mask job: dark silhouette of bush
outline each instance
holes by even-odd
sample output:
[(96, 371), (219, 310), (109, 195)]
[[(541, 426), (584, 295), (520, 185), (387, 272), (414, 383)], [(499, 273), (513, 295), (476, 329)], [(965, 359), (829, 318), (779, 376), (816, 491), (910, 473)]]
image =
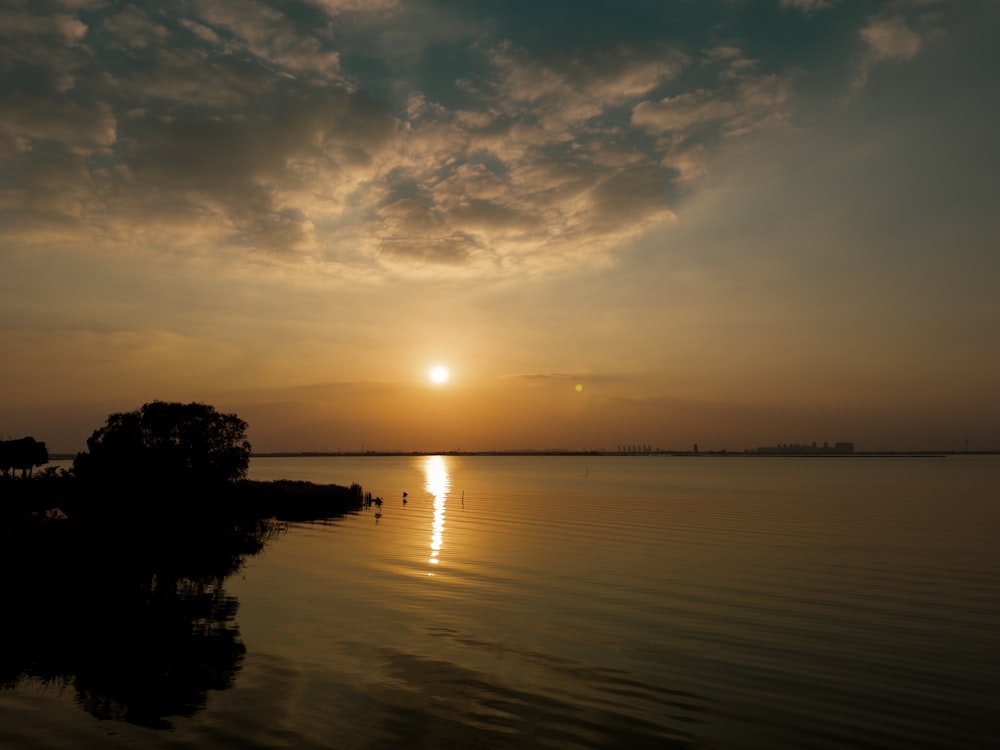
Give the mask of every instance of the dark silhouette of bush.
[(224, 581), (293, 521), (335, 518), (361, 509), (366, 495), (361, 488), (288, 481), (260, 482), (245, 480), (251, 454), (244, 421), (203, 404), (152, 402), (133, 412), (112, 414), (88, 441), (88, 451), (77, 455), (73, 471), (46, 469), (28, 481), (0, 481), (0, 591), (4, 591), (5, 617), (0, 617), (0, 642), (17, 646), (0, 650), (0, 691), (15, 688), (27, 679), (74, 689), (77, 704), (98, 719), (122, 721), (156, 729), (169, 729), (173, 718), (194, 716), (207, 705), (209, 692), (231, 687), (247, 652), (235, 621), (238, 600), (225, 592)]
[(13, 471), (20, 469), (23, 477), (30, 476), (34, 467), (43, 465), (49, 462), (47, 449), (45, 443), (37, 441), (30, 436), (18, 439), (0, 441), (0, 470), (5, 478), (11, 477)]
[(279, 480), (267, 482), (243, 480), (230, 486), (225, 494), (224, 510), (232, 518), (273, 519), (280, 521), (312, 521), (336, 517), (362, 510), (364, 502), (364, 494), (360, 485), (354, 484), (350, 488), (337, 485), (319, 485), (303, 481)]
[(252, 447), (246, 438), (247, 424), (234, 414), (218, 413), (213, 406), (203, 404), (154, 401), (135, 411), (111, 414), (103, 427), (95, 431), (87, 441), (88, 451), (79, 453), (74, 461), (74, 475), (86, 484), (147, 490), (189, 488), (204, 491), (219, 487), (246, 477)]

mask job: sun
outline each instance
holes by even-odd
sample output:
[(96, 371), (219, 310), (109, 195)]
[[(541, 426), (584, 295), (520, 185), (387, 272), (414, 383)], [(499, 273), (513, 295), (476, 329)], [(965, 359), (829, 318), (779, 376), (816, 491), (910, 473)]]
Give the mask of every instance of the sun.
[(449, 380), (449, 372), (447, 368), (438, 364), (432, 368), (428, 373), (430, 380), (435, 383), (442, 384)]

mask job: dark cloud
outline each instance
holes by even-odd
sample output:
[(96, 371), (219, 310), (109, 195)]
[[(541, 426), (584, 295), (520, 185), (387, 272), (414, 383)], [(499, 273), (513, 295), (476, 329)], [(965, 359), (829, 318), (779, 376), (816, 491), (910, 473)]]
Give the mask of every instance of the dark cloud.
[(784, 8), (793, 8), (808, 14), (814, 12), (831, 8), (841, 0), (781, 0), (781, 6)]
[(380, 150), (394, 137), (397, 127), (393, 118), (360, 95), (336, 90), (307, 100), (293, 93), (275, 100), (272, 107), (232, 117), (209, 117), (152, 120), (144, 117), (128, 124), (124, 139), (128, 146), (122, 160), (131, 190), (147, 196), (150, 208), (159, 204), (165, 193), (173, 193), (195, 211), (202, 205), (217, 213), (233, 231), (226, 244), (281, 252), (309, 245), (315, 225), (293, 195), (299, 193), (314, 194), (313, 179), (328, 181), (330, 191), (351, 179), (351, 174), (368, 169)]
[(588, 230), (599, 232), (608, 232), (640, 225), (644, 223), (668, 218), (671, 214), (665, 207), (665, 196), (667, 184), (667, 176), (659, 166), (645, 164), (615, 172), (600, 184), (591, 192), (591, 207)]
[(126, 5), (121, 11), (104, 19), (102, 26), (109, 34), (117, 39), (119, 44), (126, 48), (139, 49), (161, 45), (168, 41), (171, 35), (169, 29), (153, 20), (149, 15), (133, 5)]
[[(446, 31), (431, 32), (428, 19), (440, 18), (444, 4), (348, 0), (188, 0), (180, 5), (56, 0), (42, 3), (11, 2), (0, 14), (0, 192), (9, 227), (36, 223), (47, 216), (77, 223), (83, 236), (146, 238), (158, 226), (158, 248), (173, 241), (192, 251), (213, 252), (218, 246), (310, 254), (326, 260), (344, 257), (484, 268), (546, 267), (606, 258), (624, 241), (674, 217), (679, 189), (696, 190), (721, 142), (792, 123), (798, 91), (796, 59), (749, 54), (748, 49), (776, 49), (764, 32), (748, 24), (740, 33), (720, 23), (723, 7), (693, 8), (668, 35), (650, 22), (664, 13), (632, 4), (608, 23), (619, 31), (592, 45), (556, 30), (552, 8), (534, 12), (530, 29), (507, 23), (513, 16), (484, 17), (477, 8), (451, 8)], [(893, 1), (866, 16), (832, 0), (784, 0), (772, 10), (788, 23), (811, 24), (819, 12), (854, 24), (855, 93), (874, 65), (913, 61), (948, 23), (939, 3)], [(422, 37), (397, 55), (384, 43), (409, 20)], [(392, 75), (388, 80), (365, 77), (375, 70)], [(433, 62), (444, 48), (450, 67)]]

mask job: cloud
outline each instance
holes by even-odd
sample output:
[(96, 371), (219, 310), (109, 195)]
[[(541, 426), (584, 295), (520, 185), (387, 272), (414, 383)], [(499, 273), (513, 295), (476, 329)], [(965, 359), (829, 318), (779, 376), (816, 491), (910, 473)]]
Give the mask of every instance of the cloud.
[[(9, 171), (28, 175), (16, 187), (0, 175), (0, 200), (9, 214), (4, 232), (23, 241), (42, 241), (55, 233), (90, 246), (93, 241), (189, 254), (260, 253), (342, 270), (345, 262), (419, 272), (423, 265), (464, 273), (548, 269), (575, 263), (606, 263), (617, 244), (672, 216), (664, 188), (672, 173), (658, 153), (613, 133), (628, 106), (680, 75), (688, 59), (666, 47), (643, 49), (627, 46), (557, 55), (543, 65), (511, 41), (468, 51), (480, 57), (480, 74), (464, 79), (465, 106), (442, 105), (416, 89), (399, 112), (361, 92), (346, 72), (331, 28), (303, 9), (255, 0), (191, 0), (179, 16), (115, 2), (91, 7), (87, 26), (67, 11), (54, 15), (14, 13), (3, 34), (16, 30), (4, 59), (3, 107), (0, 111), (0, 155)], [(311, 2), (330, 18), (376, 11), (386, 17), (407, 12), (399, 3)]]
[(722, 74), (724, 79), (740, 79), (750, 74), (757, 65), (759, 61), (746, 57), (741, 49), (728, 45), (720, 45), (706, 50), (704, 54), (704, 61), (708, 64), (722, 64), (726, 66)]
[[(111, 146), (117, 139), (117, 120), (110, 106), (103, 101), (78, 101), (73, 98), (57, 96), (50, 84), (51, 96), (40, 96), (47, 82), (30, 79), (27, 75), (23, 83), (12, 83), (0, 95), (0, 137), (14, 143), (13, 152), (18, 153), (29, 150), (36, 144), (49, 141), (71, 144), (76, 148), (91, 149)], [(32, 83), (40, 84), (33, 88)]]
[[(609, 110), (652, 89), (676, 75), (681, 65), (679, 56), (667, 54), (661, 60), (622, 49), (587, 58), (565, 58), (557, 67), (533, 65), (524, 52), (508, 42), (486, 52), (492, 75), (475, 81), (463, 79), (461, 86), (488, 105), (478, 110), (452, 110), (417, 94), (407, 104), (409, 125), (398, 168), (390, 174), (390, 194), (402, 190), (400, 199), (388, 202), (377, 211), (376, 247), (380, 258), (429, 260), (445, 264), (508, 269), (542, 269), (572, 262), (604, 262), (608, 253), (621, 239), (639, 234), (653, 223), (672, 219), (664, 189), (669, 173), (658, 165), (659, 158), (632, 146), (617, 145), (615, 138), (589, 124)], [(434, 241), (442, 244), (438, 252), (428, 250)]]
[(377, 214), (377, 223), (373, 233), (377, 236), (379, 258), (393, 266), (398, 264), (430, 266), (432, 271), (442, 267), (467, 268), (471, 266), (488, 265), (491, 261), (487, 253), (477, 246), (470, 236), (459, 231), (451, 225), (431, 201), (411, 199), (400, 199), (381, 208)]
[(617, 234), (624, 236), (639, 234), (644, 226), (674, 219), (674, 214), (665, 204), (666, 176), (658, 165), (641, 164), (612, 173), (598, 183), (588, 195), (588, 215), (584, 225), (587, 232)]
[[(363, 91), (335, 34), (337, 19), (374, 10), (383, 15), (350, 27), (374, 40), (404, 22), (410, 9), (392, 1), (372, 4), (331, 0), (298, 5), (249, 0), (190, 0), (181, 16), (166, 9), (153, 13), (119, 1), (89, 9), (86, 26), (68, 11), (51, 16), (19, 14), (4, 58), (0, 116), (0, 200), (8, 213), (4, 236), (39, 242), (56, 232), (89, 248), (98, 236), (104, 244), (191, 255), (248, 255), (254, 263), (293, 262), (310, 271), (416, 273), (530, 273), (609, 263), (623, 242), (675, 217), (672, 206), (677, 184), (690, 190), (706, 173), (709, 153), (718, 139), (785, 122), (792, 92), (789, 75), (764, 72), (737, 47), (718, 45), (702, 52), (698, 75), (705, 87), (677, 89), (692, 59), (667, 44), (620, 44), (590, 50), (566, 49), (541, 57), (512, 42), (470, 43), (460, 52), (466, 64), (450, 89), (421, 88), (422, 79), (401, 75), (378, 100)], [(12, 184), (16, 169), (33, 175)]]
[(792, 8), (808, 14), (821, 10), (825, 10), (833, 7), (840, 0), (781, 0), (781, 7), (786, 8)]
[(668, 141), (669, 144), (666, 149), (666, 153), (660, 164), (675, 171), (677, 176), (674, 180), (683, 185), (690, 185), (709, 174), (707, 150), (703, 144), (687, 140), (682, 137), (674, 137)]
[(45, 16), (38, 16), (15, 12), (2, 12), (0, 16), (0, 37), (11, 38), (17, 38), (27, 36), (38, 37), (58, 42), (64, 45), (74, 43), (82, 39), (87, 32), (87, 26), (78, 19), (70, 15), (60, 14)]
[(921, 49), (921, 37), (911, 29), (904, 18), (899, 15), (885, 18), (874, 18), (859, 33), (868, 46), (868, 55), (870, 60), (876, 62), (885, 60), (900, 61), (907, 61), (915, 57)]
[(677, 51), (668, 49), (657, 49), (650, 53), (640, 53), (628, 47), (623, 47), (607, 52), (600, 52), (591, 56), (573, 59), (571, 70), (580, 78), (579, 89), (588, 96), (596, 98), (606, 106), (645, 95), (663, 84), (676, 78), (688, 63), (687, 57)]
[(121, 12), (105, 19), (102, 27), (112, 35), (118, 38), (123, 46), (138, 49), (142, 49), (154, 45), (162, 44), (168, 40), (171, 32), (165, 27), (153, 21), (148, 15), (132, 5), (127, 5)]
[(108, 5), (109, 0), (51, 0), (54, 5), (71, 11), (90, 10), (102, 9)]
[(39, 97), (48, 94), (61, 96), (72, 90), (79, 79), (92, 66), (83, 43), (89, 27), (70, 15), (35, 16), (16, 11), (0, 12), (0, 75), (4, 78), (4, 89), (11, 88), (18, 92), (27, 90)]
[(376, 14), (397, 13), (403, 11), (403, 3), (399, 0), (305, 0), (333, 16), (337, 16), (345, 14)]
[[(535, 129), (527, 136), (515, 126), (482, 137), (464, 130), (460, 119), (444, 116), (413, 132), (406, 148), (411, 153), (442, 154), (443, 165), (427, 170), (427, 158), (416, 160), (403, 173), (411, 182), (400, 180), (400, 189), (412, 194), (379, 210), (379, 251), (396, 257), (435, 258), (446, 263), (494, 264), (505, 269), (538, 269), (570, 262), (599, 262), (621, 238), (638, 235), (652, 223), (672, 219), (664, 194), (668, 173), (647, 156), (604, 147), (596, 142), (566, 143)], [(427, 246), (432, 241), (444, 242), (445, 252), (429, 254)], [(486, 146), (499, 162), (475, 156)], [(458, 163), (447, 164), (448, 154)]]
[(738, 114), (729, 121), (724, 129), (725, 134), (731, 136), (743, 134), (759, 128), (781, 126), (787, 124), (789, 118), (788, 109), (792, 96), (791, 75), (770, 74), (745, 78), (740, 84), (737, 89), (739, 108)]
[[(875, 64), (886, 62), (909, 62), (921, 52), (923, 41), (920, 35), (912, 29), (903, 15), (871, 17), (868, 24), (859, 31), (859, 35), (865, 44), (865, 48), (853, 86), (855, 91), (862, 89), (867, 83), (872, 68)], [(923, 7), (925, 0), (907, 0), (896, 4), (897, 8), (901, 10)]]
[(191, 19), (183, 18), (179, 20), (179, 24), (190, 31), (202, 40), (210, 45), (220, 45), (222, 40), (217, 33), (205, 25)]
[(791, 98), (791, 81), (789, 75), (743, 76), (734, 89), (710, 91), (701, 89), (654, 101), (642, 101), (633, 108), (631, 122), (652, 134), (681, 133), (714, 124), (726, 135), (740, 135), (760, 127), (782, 124), (787, 121), (787, 106)]
[(497, 107), (509, 116), (528, 116), (538, 123), (540, 138), (568, 137), (572, 131), (616, 106), (644, 95), (677, 76), (686, 62), (686, 58), (678, 52), (663, 50), (654, 55), (640, 54), (626, 47), (558, 60), (558, 67), (540, 64), (510, 42), (504, 42), (490, 52), (489, 58), (496, 76), (492, 84), (499, 98)]
[[(249, 111), (233, 117), (162, 120), (142, 119), (130, 124), (121, 180), (130, 188), (128, 215), (149, 214), (170, 195), (173, 208), (187, 205), (186, 213), (218, 217), (231, 245), (282, 252), (312, 248), (316, 223), (341, 210), (344, 203), (379, 170), (374, 164), (380, 151), (389, 148), (398, 131), (397, 121), (363, 95), (337, 90), (306, 99), (289, 90), (279, 111)], [(333, 201), (333, 208), (321, 205)]]
[(118, 82), (123, 94), (137, 106), (143, 106), (154, 112), (165, 106), (181, 106), (205, 108), (218, 111), (249, 106), (255, 98), (275, 94), (280, 83), (266, 73), (254, 59), (219, 54), (196, 48), (147, 49), (136, 55), (137, 65), (119, 76)]
[(657, 102), (644, 101), (640, 103), (633, 109), (632, 123), (652, 133), (661, 133), (685, 130), (698, 125), (716, 121), (725, 121), (735, 116), (739, 112), (736, 103), (720, 98), (709, 92), (699, 90), (694, 92), (679, 94), (673, 97), (667, 97)]
[(304, 29), (275, 8), (253, 0), (194, 0), (201, 24), (207, 28), (227, 32), (226, 42), (237, 49), (243, 48), (261, 60), (297, 73), (312, 74), (326, 80), (341, 80), (339, 53), (331, 47), (332, 42), (326, 29)]
[(33, 215), (48, 219), (54, 219), (60, 216), (79, 220), (84, 214), (84, 206), (94, 199), (95, 188), (84, 158), (69, 154), (35, 154), (27, 153), (10, 163), (18, 190), (6, 189), (0, 192), (0, 208), (24, 215)]

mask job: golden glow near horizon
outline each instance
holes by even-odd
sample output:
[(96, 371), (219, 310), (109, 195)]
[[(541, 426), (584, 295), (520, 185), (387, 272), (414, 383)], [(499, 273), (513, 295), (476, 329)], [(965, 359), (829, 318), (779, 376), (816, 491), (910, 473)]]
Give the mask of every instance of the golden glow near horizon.
[(432, 382), (439, 384), (443, 384), (449, 380), (450, 374), (448, 369), (441, 365), (436, 365), (430, 369), (428, 375)]
[(447, 462), (444, 456), (428, 456), (424, 462), (425, 479), (425, 490), (433, 496), (434, 516), (433, 521), (430, 547), (431, 551), (428, 562), (433, 565), (438, 565), (440, 552), (443, 544), (443, 533), (445, 526), (445, 511), (447, 494), (451, 486), (451, 482), (447, 467)]

